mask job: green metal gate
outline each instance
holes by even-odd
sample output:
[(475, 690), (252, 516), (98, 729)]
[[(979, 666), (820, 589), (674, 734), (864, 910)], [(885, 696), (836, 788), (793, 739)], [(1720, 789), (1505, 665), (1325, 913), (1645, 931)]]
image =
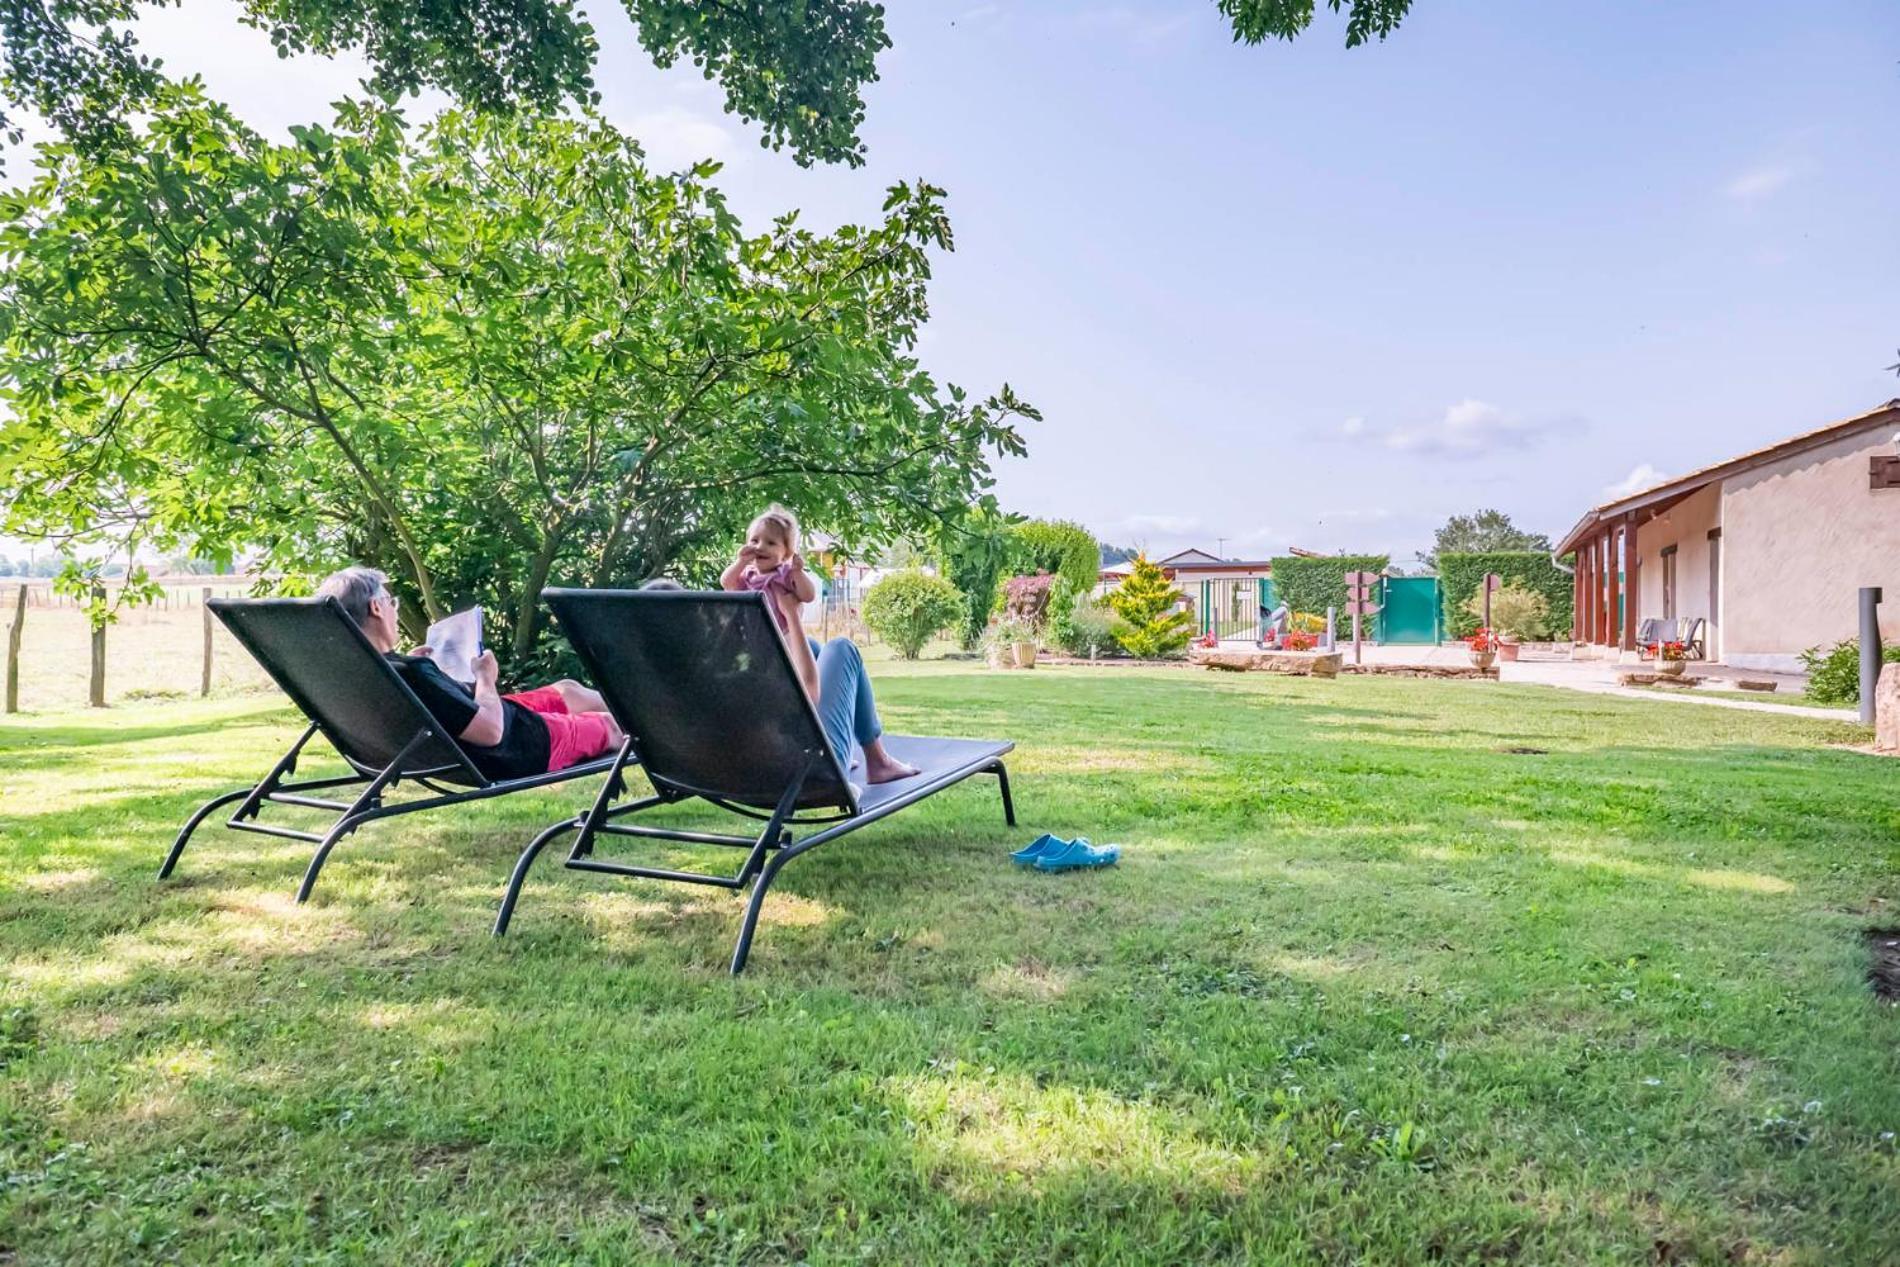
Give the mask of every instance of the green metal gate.
[(1379, 641), (1389, 644), (1435, 644), (1442, 640), (1442, 616), (1438, 578), (1434, 577), (1390, 577), (1385, 579), (1383, 605), (1379, 615)]

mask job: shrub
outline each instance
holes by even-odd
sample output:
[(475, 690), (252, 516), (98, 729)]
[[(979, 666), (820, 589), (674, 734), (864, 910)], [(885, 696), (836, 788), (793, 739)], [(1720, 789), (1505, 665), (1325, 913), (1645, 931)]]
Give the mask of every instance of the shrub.
[[(1812, 702), (1828, 705), (1857, 705), (1859, 701), (1859, 671), (1860, 651), (1858, 639), (1846, 639), (1825, 650), (1818, 646), (1800, 652), (1799, 660), (1809, 677), (1806, 695)], [(1900, 643), (1889, 643), (1883, 649), (1883, 663), (1900, 663)]]
[(963, 596), (948, 580), (916, 570), (908, 570), (884, 577), (864, 594), (861, 615), (868, 629), (891, 645), (904, 659), (916, 659), (925, 643), (956, 621), (965, 611)]
[(1091, 532), (1080, 524), (1068, 521), (1030, 520), (1012, 526), (1007, 564), (1018, 573), (1046, 572), (1063, 578), (1079, 591), (1087, 591), (1096, 583), (1100, 572), (1100, 546)]
[[(1553, 563), (1548, 554), (1536, 551), (1494, 551), (1478, 553), (1441, 552), (1437, 564), (1446, 625), (1452, 637), (1467, 638), (1482, 624), (1482, 580), (1487, 573), (1497, 573), (1507, 587), (1515, 584), (1541, 595), (1546, 602), (1546, 635), (1568, 632), (1572, 625), (1575, 577)], [(1470, 603), (1475, 596), (1479, 600), (1475, 609)]]
[(1093, 658), (1112, 647), (1112, 614), (1086, 592), (1075, 590), (1066, 578), (1058, 578), (1052, 589), (1045, 632), (1054, 646), (1070, 656)]
[(1346, 599), (1344, 577), (1347, 572), (1382, 573), (1390, 562), (1388, 555), (1314, 557), (1296, 556), (1275, 557), (1271, 562), (1274, 592), (1293, 612), (1323, 613), (1328, 606), (1343, 609)]
[(1290, 614), (1289, 627), (1291, 631), (1307, 634), (1320, 635), (1324, 633), (1326, 628), (1326, 621), (1323, 614), (1295, 611)]
[(1157, 658), (1172, 655), (1185, 648), (1191, 636), (1193, 617), (1183, 611), (1174, 610), (1181, 596), (1159, 567), (1142, 554), (1137, 556), (1133, 570), (1106, 599), (1117, 619), (1112, 633), (1123, 648), (1136, 658)]
[(999, 598), (999, 581), (1004, 572), (1014, 541), (1012, 527), (1002, 515), (980, 507), (972, 511), (964, 520), (950, 523), (940, 532), (937, 545), (944, 575), (952, 580), (963, 596), (957, 631), (961, 647), (967, 651), (977, 647)]
[(1034, 631), (1040, 632), (1044, 623), (1056, 578), (1045, 572), (1030, 576), (1016, 576), (1004, 583), (1004, 618), (1021, 622)]
[[(1521, 641), (1537, 641), (1549, 635), (1549, 612), (1547, 600), (1540, 593), (1513, 581), (1505, 585), (1493, 594), (1491, 602), (1491, 626), (1500, 635)], [(1466, 611), (1473, 619), (1473, 627), (1483, 622), (1484, 597), (1481, 589), (1467, 601)]]

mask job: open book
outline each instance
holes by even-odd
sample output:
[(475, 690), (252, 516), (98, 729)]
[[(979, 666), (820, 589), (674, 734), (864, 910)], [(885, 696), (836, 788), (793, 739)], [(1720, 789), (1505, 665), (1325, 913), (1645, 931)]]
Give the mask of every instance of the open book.
[(453, 614), (430, 626), (425, 636), (426, 644), (430, 647), (435, 664), (448, 677), (466, 686), (472, 686), (475, 680), (474, 662), (483, 652), (482, 629), (483, 621), (482, 608), (477, 606)]

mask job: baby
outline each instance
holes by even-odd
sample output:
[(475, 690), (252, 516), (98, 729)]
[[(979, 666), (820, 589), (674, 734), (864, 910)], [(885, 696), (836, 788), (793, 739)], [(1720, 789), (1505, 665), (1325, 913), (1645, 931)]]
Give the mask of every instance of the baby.
[(796, 517), (784, 507), (774, 504), (750, 523), (746, 542), (721, 576), (721, 587), (727, 591), (763, 591), (780, 630), (788, 636), (800, 631), (797, 621), (800, 605), (816, 600), (816, 588), (798, 552), (799, 528)]

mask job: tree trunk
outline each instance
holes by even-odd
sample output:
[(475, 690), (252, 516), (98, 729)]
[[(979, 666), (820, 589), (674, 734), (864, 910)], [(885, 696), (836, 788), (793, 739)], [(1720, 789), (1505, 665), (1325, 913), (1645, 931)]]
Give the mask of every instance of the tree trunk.
[(24, 584), (19, 587), (13, 621), (9, 627), (5, 687), (5, 712), (11, 714), (18, 712), (19, 682), (19, 660), (23, 635), (23, 628), (31, 588)]
[(512, 653), (517, 661), (526, 656), (533, 648), (539, 624), (541, 591), (545, 588), (561, 543), (560, 535), (550, 532), (533, 558), (521, 592), (518, 597), (515, 627), (513, 632)]
[[(90, 707), (101, 708), (105, 706), (105, 666), (106, 626), (102, 621), (93, 625), (91, 632), (91, 654), (88, 703)], [(104, 587), (95, 583), (91, 592), (95, 603), (102, 603), (104, 599)]]
[(203, 601), (201, 605), (203, 630), (202, 639), (201, 697), (208, 697), (211, 688), (213, 659), (213, 626), (214, 616), (209, 604), (213, 591), (208, 587), (204, 587), (202, 593)]

